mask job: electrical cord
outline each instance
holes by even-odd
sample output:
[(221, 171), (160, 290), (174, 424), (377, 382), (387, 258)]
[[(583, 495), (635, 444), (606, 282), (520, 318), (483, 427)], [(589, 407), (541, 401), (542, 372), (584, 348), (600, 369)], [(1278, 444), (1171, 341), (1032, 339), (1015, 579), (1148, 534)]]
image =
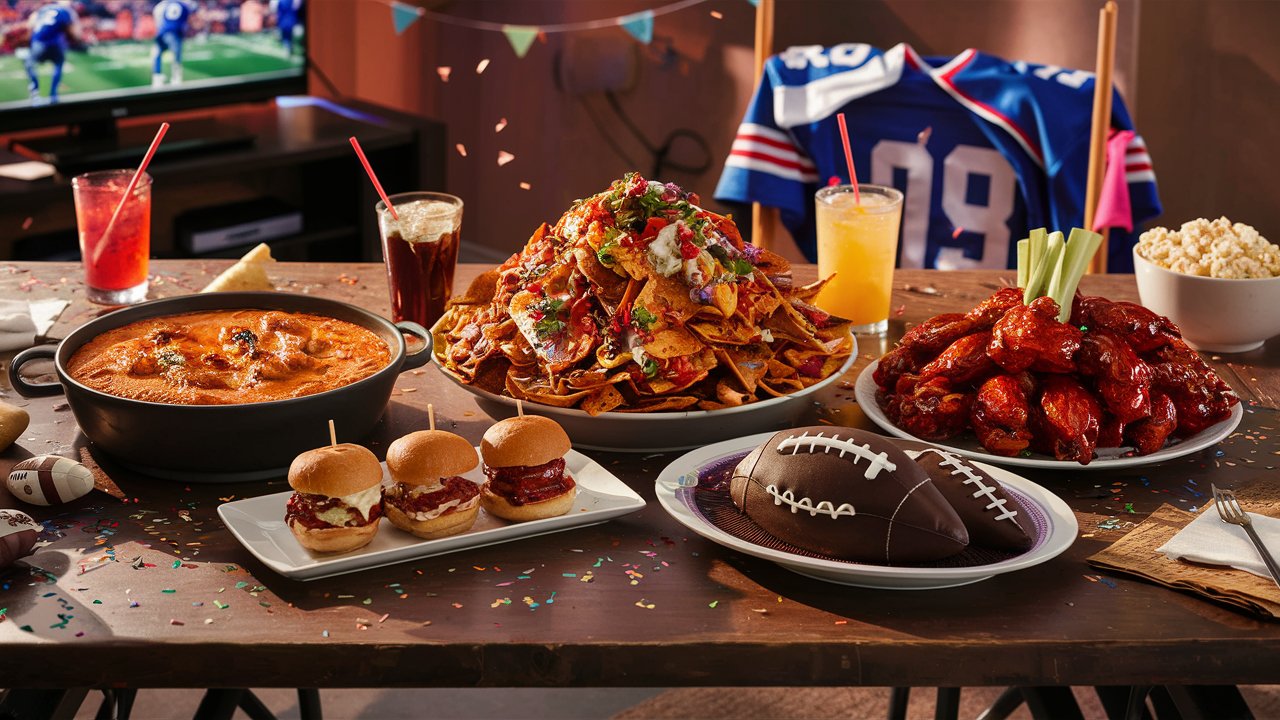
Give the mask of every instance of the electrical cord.
[[(698, 175), (709, 169), (712, 163), (712, 156), (709, 144), (698, 132), (687, 128), (678, 128), (669, 133), (661, 145), (655, 146), (648, 139), (623, 108), (616, 94), (612, 91), (605, 91), (605, 96), (610, 106), (619, 120), (651, 155), (653, 159), (652, 173), (649, 177), (656, 179), (662, 177), (664, 168), (669, 167), (677, 171)], [(674, 143), (681, 138), (689, 139), (701, 151), (702, 159), (700, 163), (690, 164), (669, 160)], [(609, 135), (601, 128), (602, 134)]]

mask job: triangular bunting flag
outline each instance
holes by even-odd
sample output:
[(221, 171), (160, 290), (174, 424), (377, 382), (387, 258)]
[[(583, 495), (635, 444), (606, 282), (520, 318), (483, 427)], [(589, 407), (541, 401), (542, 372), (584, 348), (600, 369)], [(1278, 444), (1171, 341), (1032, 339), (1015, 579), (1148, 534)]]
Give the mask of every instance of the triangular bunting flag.
[(422, 17), (420, 9), (414, 6), (392, 0), (391, 5), (392, 17), (396, 34), (400, 35)]
[(503, 30), (513, 49), (519, 58), (524, 58), (538, 34), (538, 28), (531, 26), (524, 26), (504, 25)]
[(648, 44), (653, 40), (654, 14), (650, 9), (641, 12), (621, 17), (618, 21), (622, 28), (639, 41)]
[(756, 6), (758, 7), (759, 0), (747, 0), (752, 6)]

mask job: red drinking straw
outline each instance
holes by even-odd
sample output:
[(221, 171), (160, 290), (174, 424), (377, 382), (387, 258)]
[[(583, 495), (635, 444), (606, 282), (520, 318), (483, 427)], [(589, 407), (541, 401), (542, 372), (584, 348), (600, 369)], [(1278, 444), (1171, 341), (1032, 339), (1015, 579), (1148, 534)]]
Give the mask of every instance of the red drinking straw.
[(397, 221), (399, 220), (398, 214), (389, 199), (379, 181), (356, 138), (353, 135), (349, 140), (371, 181), (393, 218)]
[(856, 178), (856, 174), (846, 122), (844, 113), (838, 113), (837, 118), (850, 179), (855, 199), (855, 205), (860, 205), (860, 198), (858, 182)]
[(145, 171), (164, 136), (169, 128), (169, 124), (166, 122), (161, 124), (155, 137), (139, 166), (126, 188), (106, 227), (97, 242), (92, 260), (94, 266), (98, 263), (106, 246), (106, 241), (123, 208), (134, 189), (141, 176)]

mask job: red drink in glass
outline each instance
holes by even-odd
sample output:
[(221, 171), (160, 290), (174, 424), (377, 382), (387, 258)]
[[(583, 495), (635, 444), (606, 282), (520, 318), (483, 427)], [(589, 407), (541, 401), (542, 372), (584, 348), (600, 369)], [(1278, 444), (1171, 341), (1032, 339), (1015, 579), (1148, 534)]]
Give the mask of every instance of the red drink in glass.
[(459, 248), (463, 203), (458, 197), (441, 193), (417, 192), (394, 195), (389, 197), (400, 219), (393, 218), (380, 201), (377, 210), (387, 272), (393, 321), (409, 320), (429, 328), (440, 318), (450, 297)]
[(150, 234), (150, 215), (151, 177), (143, 173), (135, 186), (130, 198), (126, 201), (108, 235), (104, 235), (118, 204), (133, 175), (132, 170), (111, 170), (84, 174), (73, 178), (72, 184), (88, 300), (99, 303), (117, 305), (139, 302), (146, 297)]

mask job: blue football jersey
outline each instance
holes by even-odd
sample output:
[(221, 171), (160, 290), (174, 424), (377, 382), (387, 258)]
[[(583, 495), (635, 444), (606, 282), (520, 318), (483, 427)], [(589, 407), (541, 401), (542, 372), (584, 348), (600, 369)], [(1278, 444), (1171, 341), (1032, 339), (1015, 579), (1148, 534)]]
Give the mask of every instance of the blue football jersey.
[(52, 4), (41, 7), (33, 15), (34, 21), (31, 38), (33, 42), (43, 43), (47, 45), (54, 44), (65, 46), (69, 29), (76, 22), (76, 15), (68, 6), (57, 4)]
[[(884, 52), (862, 43), (793, 47), (767, 60), (764, 75), (737, 134), (714, 197), (721, 200), (759, 203), (779, 208), (782, 219), (810, 260), (816, 256), (813, 216), (814, 193), (832, 177), (847, 183), (848, 173), (835, 115), (845, 113), (859, 182), (896, 186), (905, 193), (898, 266), (947, 269), (1015, 267), (1017, 241), (1039, 226), (1066, 231), (1083, 223), (1093, 92), (1093, 74), (1050, 66), (1010, 62), (970, 49), (953, 58), (922, 58), (906, 43)], [(1160, 212), (1154, 173), (1143, 140), (1136, 134), (1127, 147), (1126, 174), (1135, 229)], [(1113, 272), (1131, 269), (1136, 234), (1117, 228), (1111, 232), (1108, 265)], [(1113, 95), (1112, 127), (1126, 131), (1133, 127), (1119, 93)]]
[(153, 15), (156, 25), (156, 35), (163, 35), (169, 33), (175, 33), (180, 37), (184, 35), (193, 9), (185, 0), (162, 0), (153, 8)]

